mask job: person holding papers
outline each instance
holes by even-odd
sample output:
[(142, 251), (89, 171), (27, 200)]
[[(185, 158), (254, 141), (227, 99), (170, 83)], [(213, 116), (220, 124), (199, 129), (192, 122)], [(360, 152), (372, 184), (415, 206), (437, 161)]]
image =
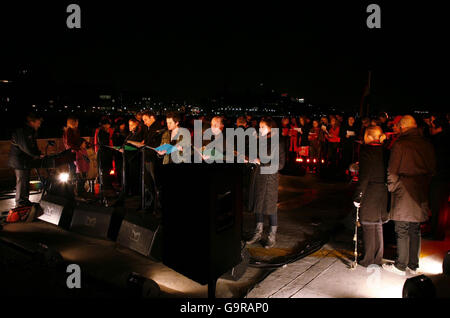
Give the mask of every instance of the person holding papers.
[(168, 130), (163, 133), (161, 141), (161, 146), (155, 149), (160, 156), (163, 156), (163, 164), (173, 163), (172, 159), (170, 155), (176, 149), (182, 152), (185, 147), (187, 146), (185, 141), (179, 131), (181, 118), (176, 112), (171, 112), (166, 115), (166, 121)]
[[(125, 155), (126, 165), (125, 167), (126, 179), (127, 180), (126, 185), (127, 189), (126, 190), (127, 194), (132, 195), (136, 195), (140, 194), (141, 190), (140, 174), (141, 160), (139, 152), (135, 150), (131, 151), (126, 149), (123, 149)], [(129, 123), (129, 130), (130, 132), (126, 139), (128, 141), (141, 142), (144, 138), (144, 132), (142, 127), (139, 122), (136, 118), (131, 118), (128, 123)]]
[[(214, 160), (217, 158), (221, 158), (225, 159), (226, 145), (226, 137), (224, 129), (223, 117), (217, 116), (212, 118), (211, 122), (210, 127), (212, 133), (211, 140), (206, 140), (208, 139), (203, 140), (203, 147), (202, 158), (205, 160), (209, 159)], [(219, 138), (222, 138), (222, 145), (216, 143), (216, 149), (213, 148), (205, 150), (206, 145), (207, 146)]]
[[(263, 118), (260, 122), (260, 133), (259, 138), (267, 140), (267, 155), (270, 159), (269, 163), (260, 159), (265, 157), (260, 148), (258, 151), (258, 157), (253, 162), (260, 165), (255, 173), (254, 193), (252, 199), (252, 205), (256, 220), (256, 228), (253, 237), (246, 244), (254, 244), (260, 241), (262, 237), (264, 220), (264, 215), (269, 216), (270, 232), (265, 247), (270, 248), (274, 247), (276, 242), (277, 222), (277, 212), (278, 190), (279, 177), (278, 172), (284, 167), (285, 161), (285, 150), (283, 140), (273, 128), (277, 128), (275, 121), (270, 118)], [(279, 141), (278, 153), (279, 159), (278, 166), (274, 173), (263, 173), (260, 166), (271, 166), (276, 160), (275, 153), (271, 153), (271, 144), (277, 140)]]

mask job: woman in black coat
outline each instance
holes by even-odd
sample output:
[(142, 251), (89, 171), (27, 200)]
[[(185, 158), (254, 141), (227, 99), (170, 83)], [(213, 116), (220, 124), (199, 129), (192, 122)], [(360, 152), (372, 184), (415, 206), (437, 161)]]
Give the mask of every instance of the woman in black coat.
[(366, 267), (372, 264), (382, 265), (382, 261), (384, 248), (382, 224), (388, 221), (387, 202), (388, 198), (388, 194), (386, 182), (386, 158), (382, 144), (384, 135), (380, 127), (376, 126), (367, 128), (365, 133), (364, 140), (365, 144), (361, 148), (359, 166), (359, 180), (354, 197), (354, 203), (356, 207), (360, 207), (359, 216), (363, 231), (363, 238), (365, 250), (364, 258), (360, 262), (361, 265)]
[[(284, 167), (285, 161), (285, 147), (283, 143), (284, 139), (280, 138), (280, 134), (275, 130), (276, 126), (275, 121), (270, 118), (263, 118), (260, 123), (260, 133), (258, 147), (258, 157), (255, 162), (260, 164), (255, 172), (253, 195), (253, 210), (255, 214), (257, 226), (253, 238), (246, 244), (253, 244), (261, 240), (263, 229), (263, 215), (269, 215), (270, 232), (267, 241), (266, 248), (270, 248), (274, 246), (276, 242), (276, 234), (278, 225), (277, 220), (277, 212), (278, 190), (279, 178), (278, 171)], [(274, 141), (278, 141), (278, 147), (274, 147), (274, 153), (271, 153), (271, 146)], [(267, 150), (259, 148), (267, 142)], [(279, 155), (278, 166), (276, 166), (276, 154)], [(268, 169), (271, 171), (264, 171)]]

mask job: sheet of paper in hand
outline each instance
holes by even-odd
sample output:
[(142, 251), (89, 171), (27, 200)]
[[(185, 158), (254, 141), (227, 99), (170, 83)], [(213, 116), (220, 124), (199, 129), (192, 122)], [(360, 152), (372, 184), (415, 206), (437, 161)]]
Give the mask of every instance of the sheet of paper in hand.
[(166, 151), (166, 154), (170, 154), (175, 151), (178, 151), (177, 147), (173, 146), (169, 144), (165, 144), (160, 146), (156, 148), (155, 149), (155, 150), (160, 151)]
[(209, 159), (213, 160), (221, 158), (223, 159), (224, 157), (224, 155), (220, 152), (214, 149), (207, 149), (203, 151), (203, 155), (209, 157)]

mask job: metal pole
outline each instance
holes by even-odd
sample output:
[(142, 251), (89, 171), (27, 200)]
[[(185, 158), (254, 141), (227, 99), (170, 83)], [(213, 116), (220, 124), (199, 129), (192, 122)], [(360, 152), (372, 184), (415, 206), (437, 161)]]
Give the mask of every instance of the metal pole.
[[(358, 232), (359, 214), (359, 208), (361, 207), (357, 207), (356, 214), (355, 227), (355, 231), (354, 238), (353, 238), (355, 246), (354, 247), (354, 261), (351, 266), (351, 269), (355, 269), (357, 266), (358, 249), (357, 251), (358, 243)], [(361, 203), (362, 194), (361, 192), (359, 195), (360, 200), (359, 200)]]
[(145, 184), (144, 180), (145, 170), (145, 148), (142, 148), (141, 153), (142, 154), (141, 157), (141, 209), (144, 210), (145, 208)]
[(122, 195), (125, 194), (126, 189), (127, 185), (126, 174), (126, 160), (124, 147), (122, 147), (122, 151), (123, 150), (121, 154), (122, 154)]
[(357, 266), (357, 261), (358, 253), (357, 249), (358, 245), (358, 231), (359, 213), (359, 208), (358, 206), (356, 213), (355, 230), (354, 239), (353, 237), (354, 245), (354, 261), (352, 264), (351, 269), (355, 269)]

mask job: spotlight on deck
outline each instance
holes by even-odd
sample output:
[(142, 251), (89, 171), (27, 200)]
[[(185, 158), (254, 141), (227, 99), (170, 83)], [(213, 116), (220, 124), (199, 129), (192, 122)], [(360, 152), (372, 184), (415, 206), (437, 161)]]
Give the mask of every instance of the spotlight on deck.
[(65, 172), (61, 173), (58, 176), (59, 181), (63, 183), (65, 183), (69, 181), (69, 173)]

